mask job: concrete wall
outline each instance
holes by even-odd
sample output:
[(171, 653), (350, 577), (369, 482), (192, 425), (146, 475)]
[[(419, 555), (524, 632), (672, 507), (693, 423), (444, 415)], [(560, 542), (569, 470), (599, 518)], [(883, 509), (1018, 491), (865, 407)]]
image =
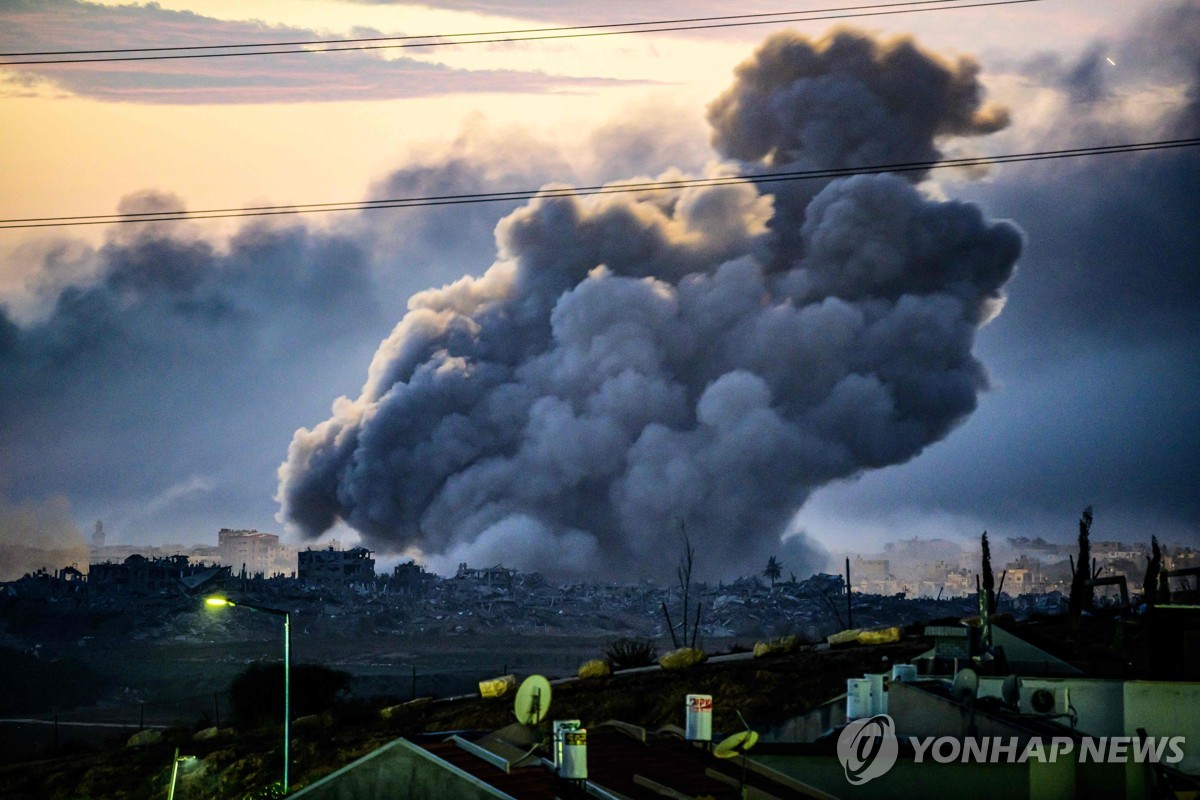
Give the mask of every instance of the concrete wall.
[(1029, 790), (1028, 795), (1031, 800), (1073, 800), (1077, 797), (1076, 788), (1076, 764), (1066, 757), (1050, 762), (1042, 762), (1032, 758), (1027, 762), (1028, 770)]
[[(887, 773), (864, 784), (856, 786), (850, 784), (838, 759), (830, 756), (789, 756), (754, 756), (752, 760), (838, 797), (856, 800), (927, 800), (931, 798), (969, 798), (973, 800), (1031, 800), (1029, 767), (1025, 764), (998, 764), (926, 763), (918, 764), (902, 758)], [(1057, 800), (1053, 796), (1038, 795), (1036, 800)]]
[(889, 714), (895, 720), (897, 736), (934, 737), (945, 736), (1018, 737), (1023, 747), (1030, 735), (1015, 731), (1010, 724), (969, 710), (950, 701), (904, 683), (892, 683), (889, 690)]
[(403, 739), (398, 739), (289, 797), (309, 800), (393, 800), (398, 797), (413, 800), (440, 800), (445, 797), (466, 800), (492, 800), (510, 796), (484, 784), (461, 770), (437, 758), (423, 749)]
[(1080, 675), (1081, 671), (1062, 660), (998, 627), (992, 627), (993, 645), (1002, 646), (1010, 665), (1020, 674), (1065, 675)]
[(812, 709), (808, 713), (794, 717), (761, 733), (760, 740), (766, 742), (793, 742), (808, 743), (816, 741), (822, 734), (846, 723), (846, 695), (841, 695), (832, 700)]
[[(1020, 708), (1027, 713), (1030, 709), (1030, 698), (1035, 691), (1043, 688), (1052, 691), (1069, 689), (1070, 704), (1078, 714), (1077, 729), (1080, 733), (1098, 736), (1111, 736), (1122, 735), (1124, 721), (1122, 680), (1066, 678), (1043, 678), (1022, 676), (1020, 686)], [(981, 677), (979, 696), (988, 697), (1000, 697), (1003, 678), (995, 677)], [(1069, 719), (1058, 720), (1065, 726), (1069, 726)]]
[(1129, 681), (1124, 684), (1124, 726), (1118, 735), (1136, 736), (1137, 728), (1144, 728), (1151, 737), (1185, 736), (1187, 741), (1182, 747), (1185, 757), (1183, 761), (1171, 766), (1189, 774), (1200, 774), (1200, 683), (1145, 681)]
[[(1043, 763), (1033, 758), (1024, 763), (940, 763), (927, 761), (918, 764), (902, 756), (887, 773), (859, 786), (850, 785), (838, 759), (830, 755), (757, 755), (752, 760), (840, 798), (851, 800), (892, 800), (942, 798), (958, 798), (974, 800), (1116, 800), (1140, 800), (1147, 796), (1141, 783), (1137, 789), (1126, 780), (1127, 764), (1077, 764), (1071, 758), (1062, 758), (1053, 763)], [(1145, 770), (1138, 765), (1139, 776)]]

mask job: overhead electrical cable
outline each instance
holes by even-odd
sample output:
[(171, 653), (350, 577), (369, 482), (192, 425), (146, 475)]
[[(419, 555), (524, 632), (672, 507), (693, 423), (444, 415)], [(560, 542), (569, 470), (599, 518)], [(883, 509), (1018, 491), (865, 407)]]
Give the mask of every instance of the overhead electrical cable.
[[(376, 50), (603, 37), (643, 33), (714, 29), (977, 8), (1039, 2), (1043, 0), (983, 0), (965, 3), (954, 0), (911, 0), (911, 1), (825, 8), (806, 11), (779, 12), (670, 20), (483, 32), (318, 40), (234, 44), (0, 53), (0, 66), (50, 65), (191, 59)], [(321, 45), (320, 49), (303, 49)], [(189, 52), (198, 50), (219, 52)]]
[(786, 11), (615, 23), (467, 32), (444, 34), (414, 35), (262, 42), (212, 45), (188, 45), (157, 47), (0, 53), (0, 57), (56, 56), (197, 50), (350, 44), (460, 37), (508, 35), (647, 26), (654, 25), (683, 24), (790, 16), (804, 14), (847, 11), (900, 6), (954, 3), (962, 0), (907, 0), (897, 2), (812, 9), (807, 11)]
[(1200, 137), (1190, 138), (938, 160), (893, 163), (855, 167), (755, 173), (686, 179), (612, 183), (592, 186), (560, 187), (548, 186), (536, 189), (445, 195), (406, 197), (359, 201), (210, 209), (194, 211), (178, 210), (118, 214), (0, 219), (0, 229), (15, 229), (179, 221), (284, 215), (484, 203), (635, 192), (670, 191), (745, 183), (753, 184), (846, 177), (861, 174), (920, 171), (1152, 151), (1200, 146)]

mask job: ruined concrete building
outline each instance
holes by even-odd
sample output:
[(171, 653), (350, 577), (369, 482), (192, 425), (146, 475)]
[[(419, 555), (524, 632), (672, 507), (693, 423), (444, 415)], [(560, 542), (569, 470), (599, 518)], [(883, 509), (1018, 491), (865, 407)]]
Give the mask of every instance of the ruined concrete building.
[(468, 581), (494, 588), (511, 589), (515, 581), (517, 570), (506, 568), (499, 564), (485, 568), (471, 568), (464, 562), (459, 564), (455, 579)]
[(180, 555), (163, 558), (150, 559), (135, 553), (119, 563), (107, 562), (90, 565), (87, 580), (88, 593), (96, 595), (113, 594), (146, 595), (164, 593), (170, 594), (181, 592), (192, 594), (210, 590), (221, 584), (229, 575), (229, 567), (190, 563), (188, 557)]
[(395, 565), (387, 590), (393, 593), (414, 597), (422, 597), (431, 589), (438, 579), (436, 575), (428, 572), (420, 565), (413, 561)]
[(373, 585), (375, 581), (375, 561), (370, 550), (359, 547), (344, 551), (331, 548), (321, 550), (307, 549), (298, 553), (297, 576), (305, 584), (333, 588), (347, 588)]

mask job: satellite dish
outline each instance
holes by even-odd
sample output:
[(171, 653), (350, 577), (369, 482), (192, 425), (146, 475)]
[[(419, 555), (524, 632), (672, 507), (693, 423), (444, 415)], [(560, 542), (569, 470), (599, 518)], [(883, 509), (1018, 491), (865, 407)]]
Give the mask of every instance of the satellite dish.
[(742, 756), (758, 742), (758, 732), (748, 730), (733, 734), (722, 741), (714, 750), (714, 755), (720, 758), (726, 759)]
[(530, 726), (536, 725), (545, 717), (549, 710), (551, 698), (551, 688), (547, 679), (540, 675), (532, 675), (525, 680), (518, 689), (514, 705), (514, 709), (517, 720), (523, 725)]
[(1001, 698), (1007, 704), (1014, 706), (1018, 705), (1019, 701), (1020, 687), (1020, 681), (1018, 675), (1012, 674), (1005, 677), (1001, 685)]
[(960, 703), (972, 702), (976, 697), (979, 687), (979, 676), (972, 668), (963, 668), (954, 677), (951, 691), (955, 700)]

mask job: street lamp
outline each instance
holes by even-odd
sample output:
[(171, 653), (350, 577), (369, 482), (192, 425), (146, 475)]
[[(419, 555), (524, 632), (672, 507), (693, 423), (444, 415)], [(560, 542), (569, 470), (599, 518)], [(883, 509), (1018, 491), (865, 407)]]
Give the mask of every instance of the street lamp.
[(174, 753), (168, 800), (174, 800), (179, 770), (180, 764), (189, 763), (195, 761), (195, 756), (180, 756), (179, 749), (177, 746)]
[(288, 611), (241, 602), (235, 602), (221, 596), (210, 596), (205, 599), (206, 605), (213, 608), (228, 607), (244, 608), (254, 611), (282, 617), (284, 621), (284, 716), (283, 739), (283, 790), (286, 795), (289, 786), (290, 744), (290, 612)]

